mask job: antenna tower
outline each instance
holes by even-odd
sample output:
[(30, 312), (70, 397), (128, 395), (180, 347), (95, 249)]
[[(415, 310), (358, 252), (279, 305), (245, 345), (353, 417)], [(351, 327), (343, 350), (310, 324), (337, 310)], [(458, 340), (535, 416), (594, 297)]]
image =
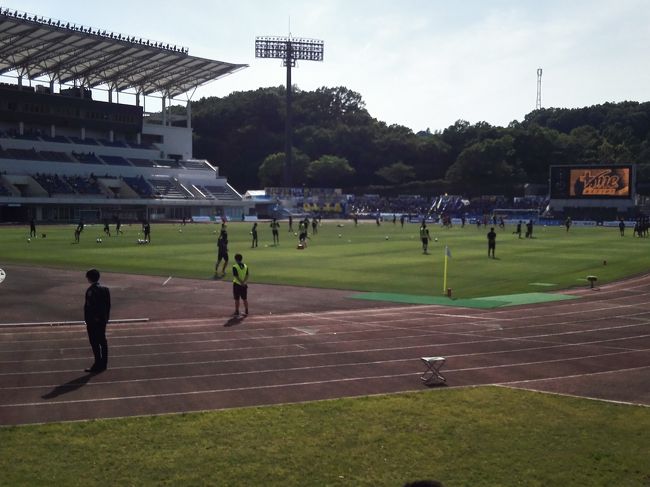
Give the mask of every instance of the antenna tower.
[(541, 95), (542, 91), (541, 92), (542, 84), (542, 68), (538, 68), (537, 71), (537, 91), (536, 104), (535, 109), (541, 109), (542, 107)]

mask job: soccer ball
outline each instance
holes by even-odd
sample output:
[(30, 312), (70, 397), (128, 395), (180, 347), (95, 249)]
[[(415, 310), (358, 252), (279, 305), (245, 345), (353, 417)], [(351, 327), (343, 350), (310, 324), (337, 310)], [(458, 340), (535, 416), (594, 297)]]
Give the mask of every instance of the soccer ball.
[(182, 233), (182, 229), (179, 229), (179, 233)]
[(438, 242), (438, 238), (434, 238), (434, 242)]
[(27, 238), (27, 242), (30, 243), (31, 243), (31, 238)]
[(385, 236), (385, 239), (388, 240), (389, 240), (389, 236)]
[(298, 233), (296, 232), (294, 232), (294, 236), (298, 236)]
[(342, 234), (338, 234), (338, 238), (342, 238)]

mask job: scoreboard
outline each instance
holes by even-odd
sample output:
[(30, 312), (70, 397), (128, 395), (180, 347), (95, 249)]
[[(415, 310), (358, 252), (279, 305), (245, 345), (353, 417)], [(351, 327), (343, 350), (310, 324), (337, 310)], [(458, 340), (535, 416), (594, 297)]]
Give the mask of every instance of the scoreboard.
[(565, 166), (550, 166), (550, 197), (554, 199), (628, 199), (633, 197), (633, 165), (583, 165), (575, 166), (567, 165)]

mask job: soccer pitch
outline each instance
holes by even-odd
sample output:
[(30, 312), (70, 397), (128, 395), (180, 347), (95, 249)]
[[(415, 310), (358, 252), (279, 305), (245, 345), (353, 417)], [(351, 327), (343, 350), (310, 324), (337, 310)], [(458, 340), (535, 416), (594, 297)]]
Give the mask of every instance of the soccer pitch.
[[(446, 485), (500, 486), (531, 485), (645, 486), (648, 480), (646, 434), (650, 420), (647, 408), (507, 388), (474, 386), (270, 406), (236, 408), (218, 411), (6, 427), (0, 429), (7, 454), (0, 458), (1, 485), (105, 485), (108, 477), (113, 485), (355, 485), (396, 486), (413, 479), (438, 478)], [(518, 239), (511, 226), (498, 231), (496, 259), (487, 259), (487, 228), (469, 227), (446, 229), (431, 225), (430, 255), (422, 254), (417, 224), (400, 225), (325, 221), (305, 250), (296, 250), (297, 238), (282, 221), (279, 246), (273, 246), (269, 222), (259, 222), (259, 247), (251, 250), (250, 223), (228, 223), (230, 259), (239, 251), (251, 267), (252, 283), (272, 283), (340, 289), (431, 296), (441, 296), (445, 245), (451, 249), (447, 280), (456, 298), (490, 296), (587, 286), (586, 275), (597, 275), (601, 283), (648, 271), (650, 259), (645, 238), (620, 237), (618, 229), (537, 227), (534, 239)], [(104, 237), (102, 225), (86, 226), (79, 244), (73, 243), (74, 225), (39, 226), (38, 237), (28, 241), (28, 227), (0, 227), (0, 263), (83, 270), (93, 266), (105, 271), (212, 279), (219, 224), (157, 224), (152, 227), (152, 244), (138, 245), (140, 225), (124, 226), (124, 235)], [(74, 394), (101, 385), (92, 381), (55, 400), (75, 400)], [(45, 371), (43, 381), (53, 388), (62, 386)], [(250, 332), (250, 321), (225, 333)], [(99, 380), (129, 381), (109, 374)], [(152, 387), (135, 379), (133, 389)], [(137, 349), (136, 355), (147, 354), (148, 348)], [(329, 352), (331, 345), (320, 345)]]
[[(454, 298), (468, 298), (555, 290), (587, 285), (586, 276), (597, 275), (600, 284), (650, 270), (650, 255), (646, 239), (632, 237), (630, 228), (623, 239), (616, 228), (573, 228), (568, 232), (562, 227), (536, 227), (533, 239), (517, 239), (512, 224), (497, 232), (496, 260), (487, 258), (487, 228), (472, 226), (443, 229), (436, 225), (429, 225), (432, 238), (428, 255), (423, 254), (417, 224), (395, 225), (389, 222), (378, 227), (374, 222), (364, 221), (356, 228), (352, 222), (323, 221), (316, 235), (310, 235), (306, 250), (297, 250), (297, 237), (289, 229), (286, 221), (281, 222), (279, 246), (273, 245), (269, 222), (258, 222), (259, 246), (251, 250), (250, 222), (228, 222), (230, 263), (237, 252), (242, 253), (251, 270), (251, 282), (279, 284), (425, 296), (444, 295), (443, 276), (445, 245), (453, 256), (448, 261), (447, 287), (452, 289)], [(123, 226), (124, 233), (119, 236), (105, 237), (102, 225), (87, 225), (78, 244), (73, 243), (73, 226), (39, 226), (38, 237), (28, 241), (28, 227), (0, 227), (1, 263), (11, 263), (83, 270), (93, 266), (105, 271), (207, 279), (211, 278), (214, 271), (219, 224), (156, 224), (152, 226), (152, 244), (137, 245), (142, 228), (135, 224)]]

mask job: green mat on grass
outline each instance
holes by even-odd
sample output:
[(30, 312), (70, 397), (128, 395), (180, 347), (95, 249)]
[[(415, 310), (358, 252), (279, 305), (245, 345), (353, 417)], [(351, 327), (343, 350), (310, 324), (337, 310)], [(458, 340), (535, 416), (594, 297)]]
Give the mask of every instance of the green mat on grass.
[(360, 293), (349, 296), (349, 298), (354, 299), (395, 302), (399, 303), (435, 305), (487, 309), (502, 307), (568, 300), (572, 299), (576, 299), (576, 296), (558, 294), (536, 293), (527, 293), (484, 297), (478, 298), (456, 299), (440, 296), (430, 296), (389, 293), (367, 292), (369, 293)]

